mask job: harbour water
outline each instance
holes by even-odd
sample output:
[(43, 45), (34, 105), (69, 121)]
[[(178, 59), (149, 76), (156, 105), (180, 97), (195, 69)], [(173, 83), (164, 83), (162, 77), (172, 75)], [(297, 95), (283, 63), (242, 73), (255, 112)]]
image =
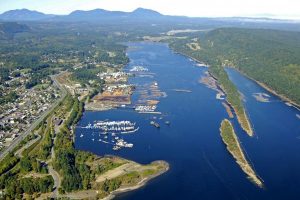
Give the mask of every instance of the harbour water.
[[(77, 149), (89, 151), (99, 155), (112, 154), (146, 164), (156, 160), (164, 160), (170, 163), (170, 171), (151, 181), (145, 186), (137, 190), (119, 195), (116, 199), (236, 199), (300, 199), (300, 119), (296, 116), (300, 114), (297, 109), (288, 106), (278, 98), (270, 94), (265, 90), (233, 69), (227, 69), (230, 79), (235, 83), (245, 99), (245, 105), (255, 130), (255, 136), (251, 138), (241, 130), (235, 118), (232, 120), (244, 151), (255, 170), (264, 181), (265, 189), (260, 189), (250, 182), (227, 150), (221, 139), (219, 131), (220, 122), (228, 116), (221, 100), (215, 98), (217, 92), (198, 82), (208, 68), (196, 66), (195, 62), (170, 50), (166, 44), (154, 43), (129, 43), (128, 55), (131, 61), (124, 69), (128, 71), (135, 66), (142, 66), (147, 68), (151, 76), (137, 76), (129, 79), (130, 84), (141, 85), (156, 82), (161, 92), (165, 94), (158, 98), (159, 103), (156, 110), (162, 114), (137, 113), (133, 108), (123, 108), (100, 112), (94, 112), (86, 111), (79, 122), (78, 127), (87, 126), (90, 122), (105, 120), (114, 121), (127, 120), (135, 123), (139, 129), (131, 134), (121, 134), (117, 136), (134, 145), (132, 148), (123, 148), (117, 151), (112, 150), (113, 144), (100, 142), (101, 136), (98, 129), (90, 129), (76, 128), (76, 134), (75, 145)], [(270, 95), (269, 102), (259, 102), (253, 97), (253, 93), (265, 93)], [(132, 99), (133, 105), (139, 101), (140, 96), (139, 92), (134, 92)], [(150, 125), (151, 120), (157, 122), (160, 128)], [(165, 124), (167, 120), (171, 124)]]

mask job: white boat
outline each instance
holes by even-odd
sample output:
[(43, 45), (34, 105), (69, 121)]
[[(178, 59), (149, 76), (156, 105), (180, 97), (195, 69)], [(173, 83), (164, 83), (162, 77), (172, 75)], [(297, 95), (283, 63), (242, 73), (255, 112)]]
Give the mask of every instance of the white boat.
[(113, 149), (114, 150), (116, 151), (122, 149), (118, 146), (114, 146)]
[(133, 133), (139, 130), (139, 127), (135, 129), (134, 130), (121, 132), (121, 134)]
[(131, 143), (127, 143), (129, 144), (125, 144), (125, 147), (132, 148), (133, 146), (133, 144)]

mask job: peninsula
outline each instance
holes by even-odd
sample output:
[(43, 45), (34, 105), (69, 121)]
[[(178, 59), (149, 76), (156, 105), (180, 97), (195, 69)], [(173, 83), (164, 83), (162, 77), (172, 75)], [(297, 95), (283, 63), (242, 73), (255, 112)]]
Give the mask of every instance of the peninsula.
[(263, 183), (261, 179), (258, 176), (247, 160), (241, 147), (237, 136), (230, 121), (226, 119), (224, 119), (221, 124), (220, 130), (222, 139), (231, 155), (233, 156), (240, 167), (247, 175), (250, 180), (255, 184), (260, 187), (263, 187)]

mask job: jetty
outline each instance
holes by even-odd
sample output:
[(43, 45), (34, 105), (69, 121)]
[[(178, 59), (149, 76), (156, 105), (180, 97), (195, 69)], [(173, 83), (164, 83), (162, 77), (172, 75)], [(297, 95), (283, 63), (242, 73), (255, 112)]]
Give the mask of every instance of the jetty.
[(173, 89), (173, 91), (178, 92), (182, 92), (191, 93), (193, 91), (186, 89)]
[(156, 110), (157, 106), (155, 105), (138, 105), (135, 107), (135, 111), (137, 111), (141, 113), (146, 112), (154, 112)]

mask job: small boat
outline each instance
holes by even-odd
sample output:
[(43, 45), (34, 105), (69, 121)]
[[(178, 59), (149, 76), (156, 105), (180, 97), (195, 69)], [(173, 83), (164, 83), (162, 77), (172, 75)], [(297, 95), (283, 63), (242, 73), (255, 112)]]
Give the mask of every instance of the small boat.
[(93, 141), (95, 141), (94, 137), (92, 140)]
[(121, 132), (121, 134), (132, 133), (133, 133), (139, 130), (139, 127), (135, 129), (134, 130)]
[(160, 126), (157, 122), (152, 121), (149, 123), (157, 128), (160, 128)]
[(165, 121), (166, 126), (167, 125), (170, 125), (170, 121)]
[(80, 137), (83, 137), (85, 135), (81, 134)]
[(121, 149), (122, 148), (118, 146), (114, 146), (113, 149), (114, 150), (116, 151)]
[(132, 143), (129, 143), (125, 144), (125, 147), (130, 148), (134, 147), (133, 146), (133, 144)]

